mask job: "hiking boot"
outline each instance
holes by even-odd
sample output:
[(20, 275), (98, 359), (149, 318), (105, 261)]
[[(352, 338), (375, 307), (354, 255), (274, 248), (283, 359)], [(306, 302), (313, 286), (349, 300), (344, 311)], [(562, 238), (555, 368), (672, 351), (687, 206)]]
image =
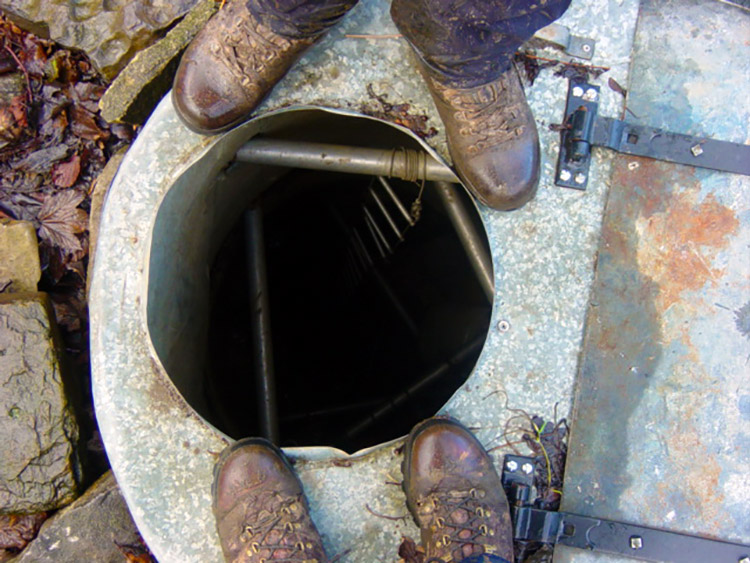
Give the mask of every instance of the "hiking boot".
[(202, 134), (215, 134), (231, 128), (246, 119), (308, 47), (315, 43), (318, 36), (291, 38), (280, 35), (256, 19), (245, 0), (228, 0), (223, 8), (212, 18), (191, 43), (182, 58), (173, 84), (173, 103), (180, 117), (190, 129)]
[(300, 482), (290, 464), (279, 449), (263, 439), (251, 438), (237, 442), (224, 450), (214, 470), (213, 497), (213, 510), (222, 547), (226, 561), (234, 563), (259, 563), (281, 561), (288, 563), (326, 563), (328, 560), (324, 552), (320, 536), (310, 517), (308, 505)]
[(458, 175), (466, 187), (484, 204), (497, 210), (508, 210), (520, 207), (534, 197), (539, 179), (540, 159), (539, 139), (535, 122), (516, 71), (512, 66), (495, 80), (479, 86), (461, 88), (446, 85), (431, 72), (423, 72), (429, 89), (445, 127), (449, 151)]
[(406, 440), (403, 467), (403, 484), (409, 510), (420, 528), (422, 545), (426, 553), (426, 561), (457, 563), (470, 556), (491, 555), (513, 562), (513, 547), (512, 528), (508, 502), (490, 457), (476, 438), (462, 425), (450, 419), (434, 418), (418, 424)]

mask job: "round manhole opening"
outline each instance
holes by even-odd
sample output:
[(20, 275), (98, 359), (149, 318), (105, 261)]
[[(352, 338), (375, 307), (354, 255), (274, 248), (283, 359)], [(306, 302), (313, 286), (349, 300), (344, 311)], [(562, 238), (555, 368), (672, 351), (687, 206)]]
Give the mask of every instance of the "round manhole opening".
[[(440, 184), (409, 182), (366, 175), (235, 164), (222, 171), (216, 185), (204, 191), (192, 186), (170, 193), (160, 209), (154, 230), (149, 281), (149, 327), (157, 353), (174, 382), (201, 416), (234, 438), (272, 433), (280, 446), (332, 446), (351, 452), (405, 435), (415, 423), (436, 413), (471, 374), (487, 334), (492, 303), (470, 254), (490, 255), (483, 225), (472, 201), (459, 185), (446, 196)], [(397, 149), (419, 144), (401, 131), (376, 121), (311, 113), (276, 130), (272, 134), (310, 141), (333, 140), (352, 145)], [(171, 267), (157, 261), (174, 260), (178, 246), (186, 260), (182, 267)], [(156, 311), (166, 308), (177, 323), (172, 327)], [(177, 197), (188, 198), (190, 203), (176, 204)], [(170, 220), (184, 225), (170, 230)], [(157, 288), (172, 281), (177, 287)]]

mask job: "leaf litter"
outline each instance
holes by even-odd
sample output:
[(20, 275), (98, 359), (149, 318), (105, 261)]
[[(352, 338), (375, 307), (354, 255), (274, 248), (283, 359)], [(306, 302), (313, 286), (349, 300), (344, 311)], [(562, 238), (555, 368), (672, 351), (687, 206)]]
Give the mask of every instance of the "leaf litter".
[[(137, 131), (129, 125), (109, 124), (100, 117), (98, 103), (107, 86), (84, 54), (67, 50), (50, 41), (39, 38), (22, 30), (0, 14), (0, 79), (5, 87), (0, 92), (0, 217), (32, 222), (37, 230), (42, 274), (39, 289), (50, 296), (61, 331), (71, 370), (80, 377), (79, 389), (83, 391), (82, 399), (90, 407), (88, 340), (88, 314), (85, 290), (89, 248), (88, 229), (91, 191), (95, 181), (111, 156), (133, 139)], [(0, 555), (17, 552), (33, 539), (46, 514), (10, 518), (0, 522)], [(82, 434), (96, 434), (96, 425), (92, 408), (83, 407), (80, 421)], [(107, 464), (103, 452), (98, 453), (89, 448), (89, 464), (92, 471), (104, 472)], [(149, 561), (144, 551), (122, 553), (129, 561)]]
[[(62, 49), (54, 43), (24, 32), (7, 19), (0, 17), (0, 75), (16, 74), (22, 76), (24, 89), (0, 98), (0, 216), (33, 222), (39, 234), (43, 273), (42, 286), (52, 292), (65, 276), (80, 277), (87, 261), (89, 192), (93, 182), (113, 152), (132, 139), (135, 130), (128, 126), (107, 124), (99, 115), (98, 101), (106, 89), (106, 84), (83, 54)], [(83, 288), (85, 280), (79, 279), (77, 285)]]

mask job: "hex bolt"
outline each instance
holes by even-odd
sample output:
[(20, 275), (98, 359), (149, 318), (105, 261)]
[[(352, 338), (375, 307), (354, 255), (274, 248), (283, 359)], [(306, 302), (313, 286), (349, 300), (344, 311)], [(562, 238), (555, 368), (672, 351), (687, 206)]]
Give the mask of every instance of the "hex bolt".
[(522, 467), (522, 471), (527, 475), (532, 473), (533, 472), (533, 468), (532, 464), (528, 463), (524, 463)]
[(559, 174), (559, 179), (562, 181), (566, 182), (570, 180), (572, 175), (570, 171), (566, 169), (562, 169)]
[(579, 86), (575, 86), (572, 91), (573, 96), (578, 97), (580, 97), (579, 98), (583, 96), (584, 92), (583, 88)]
[(518, 468), (518, 464), (515, 460), (511, 460), (506, 463), (506, 467), (508, 471), (513, 472), (515, 472)]
[(500, 320), (497, 325), (500, 332), (506, 332), (511, 329), (510, 328), (510, 323), (506, 320)]
[(578, 184), (584, 184), (586, 180), (586, 178), (585, 174), (581, 173), (577, 173), (575, 177), (575, 182)]
[(643, 547), (643, 541), (642, 537), (634, 535), (630, 537), (630, 545), (631, 549), (636, 550), (642, 549)]
[(700, 156), (704, 152), (701, 145), (697, 144), (690, 148), (690, 150), (694, 157), (696, 157)]

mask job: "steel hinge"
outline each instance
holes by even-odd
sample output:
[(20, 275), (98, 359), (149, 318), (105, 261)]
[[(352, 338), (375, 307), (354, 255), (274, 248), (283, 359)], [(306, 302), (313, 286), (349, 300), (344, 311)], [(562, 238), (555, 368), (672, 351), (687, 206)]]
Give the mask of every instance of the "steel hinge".
[(521, 542), (535, 542), (553, 545), (560, 545), (624, 556), (647, 561), (690, 563), (722, 562), (733, 563), (750, 563), (750, 545), (746, 545), (605, 519), (585, 516), (570, 513), (544, 510), (534, 507), (530, 497), (534, 481), (534, 459), (522, 456), (505, 455), (502, 481), (511, 506), (511, 513), (514, 529), (514, 540)]
[(671, 132), (598, 115), (600, 87), (586, 82), (570, 79), (564, 120), (561, 129), (561, 141), (555, 183), (559, 186), (584, 190), (588, 183), (591, 158), (591, 148), (595, 146), (609, 148), (622, 153), (693, 166), (746, 175), (750, 175), (750, 145), (729, 142)]

